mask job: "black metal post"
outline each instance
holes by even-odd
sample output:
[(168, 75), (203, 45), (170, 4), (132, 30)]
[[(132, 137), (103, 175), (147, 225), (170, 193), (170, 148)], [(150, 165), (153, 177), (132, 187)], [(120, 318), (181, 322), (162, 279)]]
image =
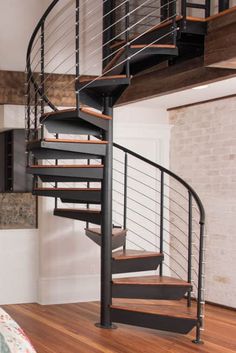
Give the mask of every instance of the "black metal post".
[(114, 23), (114, 15), (115, 17), (114, 11), (111, 10), (114, 9), (115, 5), (114, 4), (114, 0), (105, 0), (103, 4), (103, 68), (104, 68), (109, 60), (108, 56), (109, 56), (111, 51), (110, 48), (111, 41), (114, 30), (112, 23)]
[(202, 286), (203, 266), (203, 256), (204, 236), (204, 223), (200, 223), (200, 232), (199, 251), (199, 259), (198, 278), (198, 289), (197, 308), (197, 312), (198, 324), (196, 330), (196, 338), (193, 342), (197, 344), (202, 344), (201, 336), (202, 318), (202, 290), (203, 290)]
[(165, 21), (168, 17), (168, 16), (169, 0), (161, 0), (161, 22)]
[[(76, 81), (80, 80), (79, 79), (80, 70), (79, 69), (79, 2), (81, 1), (77, 0), (76, 1), (76, 6), (75, 31), (76, 38), (75, 49), (76, 50), (75, 55), (76, 73)], [(77, 89), (76, 94), (76, 106), (79, 111), (79, 92)]]
[[(128, 166), (128, 157), (127, 153), (125, 153), (124, 166), (124, 201), (123, 218), (123, 229), (126, 229), (127, 221), (127, 188)], [(124, 251), (126, 248), (126, 243), (125, 241), (123, 248)]]
[[(163, 245), (164, 227), (164, 172), (162, 171), (161, 170), (160, 188), (160, 253), (163, 253)], [(163, 267), (162, 262), (159, 267), (159, 273), (161, 277), (163, 274)]]
[[(188, 214), (188, 277), (187, 279), (188, 283), (191, 283), (192, 279), (191, 273), (192, 267), (192, 196), (190, 192), (189, 191), (189, 195)], [(188, 292), (187, 303), (188, 307), (192, 306), (191, 305), (191, 291)]]
[(129, 43), (129, 36), (130, 30), (129, 32), (130, 20), (130, 16), (129, 14), (130, 10), (130, 6), (129, 1), (126, 1), (125, 6), (125, 38), (126, 46), (125, 50), (126, 60), (126, 76), (129, 77), (130, 77), (130, 66), (129, 53), (129, 49), (130, 47), (128, 43)]
[(206, 8), (205, 6), (205, 18), (209, 17), (211, 13), (211, 0), (204, 0), (206, 1), (205, 4)]
[[(41, 27), (41, 65), (40, 82), (41, 100), (41, 105), (40, 103), (41, 109), (41, 115), (45, 114), (44, 113), (45, 103), (43, 98), (45, 93), (45, 39), (44, 30), (45, 24), (43, 20)], [(44, 137), (44, 125), (42, 125), (41, 128), (41, 139), (45, 138)], [(36, 119), (37, 121), (37, 118)], [(38, 129), (38, 126), (37, 127)]]
[[(104, 174), (102, 184), (102, 215), (101, 230), (102, 234), (101, 251), (101, 320), (99, 326), (103, 328), (112, 328), (111, 315), (110, 316), (111, 294), (111, 289), (112, 273), (111, 269), (112, 247), (112, 171), (113, 155), (112, 151), (113, 133), (113, 124), (112, 120), (109, 120), (109, 129), (105, 133), (105, 138), (108, 142), (106, 155), (103, 159), (104, 170)], [(111, 101), (111, 97), (105, 97), (104, 102), (104, 114), (112, 116), (113, 112)]]
[(225, 11), (225, 10), (229, 9), (229, 0), (219, 0), (219, 12)]
[(184, 19), (186, 22), (187, 11), (186, 0), (181, 0), (181, 12), (183, 17), (183, 21)]

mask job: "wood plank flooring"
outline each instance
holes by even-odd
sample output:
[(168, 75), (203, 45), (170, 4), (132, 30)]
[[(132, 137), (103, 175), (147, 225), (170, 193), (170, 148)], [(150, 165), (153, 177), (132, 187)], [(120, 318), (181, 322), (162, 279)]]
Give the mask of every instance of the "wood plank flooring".
[(35, 304), (7, 305), (2, 307), (19, 323), (31, 340), (38, 353), (197, 353), (236, 353), (236, 311), (227, 310), (210, 305), (206, 305), (206, 327), (203, 335), (204, 345), (195, 345), (191, 341), (194, 337), (195, 332), (194, 330), (187, 336), (124, 325), (119, 324), (117, 330), (107, 330), (96, 328), (93, 324), (99, 321), (99, 303), (86, 303), (42, 306)]

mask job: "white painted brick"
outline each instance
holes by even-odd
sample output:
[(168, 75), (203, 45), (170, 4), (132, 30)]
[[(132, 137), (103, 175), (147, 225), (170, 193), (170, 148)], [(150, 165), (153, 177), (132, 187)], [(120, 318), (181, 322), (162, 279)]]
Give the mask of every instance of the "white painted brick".
[(236, 98), (230, 98), (217, 101), (179, 109), (170, 112), (170, 122), (173, 126), (171, 132), (170, 165), (172, 170), (181, 176), (193, 186), (201, 198), (206, 209), (208, 242), (207, 253), (207, 299), (217, 303), (236, 307), (236, 277), (235, 273), (236, 255), (236, 239), (235, 235), (236, 225), (236, 114)]

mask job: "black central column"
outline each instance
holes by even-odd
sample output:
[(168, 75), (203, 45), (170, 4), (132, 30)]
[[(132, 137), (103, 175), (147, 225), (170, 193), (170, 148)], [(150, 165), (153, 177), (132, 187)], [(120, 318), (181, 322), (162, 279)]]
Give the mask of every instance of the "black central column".
[[(111, 297), (111, 289), (112, 273), (111, 269), (112, 251), (112, 170), (113, 156), (112, 152), (113, 134), (113, 123), (112, 118), (109, 122), (109, 129), (105, 133), (105, 140), (108, 141), (106, 155), (103, 159), (104, 169), (104, 173), (102, 185), (102, 220), (101, 229), (102, 233), (101, 252), (101, 321), (100, 326), (104, 328), (112, 328), (111, 317), (110, 313)], [(106, 97), (104, 100), (104, 114), (112, 116), (113, 110), (110, 97)]]

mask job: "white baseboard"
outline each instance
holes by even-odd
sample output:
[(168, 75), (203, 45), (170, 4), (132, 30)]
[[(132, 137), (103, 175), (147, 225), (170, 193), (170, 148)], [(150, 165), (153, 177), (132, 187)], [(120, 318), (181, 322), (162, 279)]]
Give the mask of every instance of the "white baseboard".
[(57, 304), (83, 302), (96, 301), (100, 299), (100, 275), (83, 275), (63, 277), (49, 278), (43, 278), (39, 279), (39, 290), (38, 303), (42, 305)]

